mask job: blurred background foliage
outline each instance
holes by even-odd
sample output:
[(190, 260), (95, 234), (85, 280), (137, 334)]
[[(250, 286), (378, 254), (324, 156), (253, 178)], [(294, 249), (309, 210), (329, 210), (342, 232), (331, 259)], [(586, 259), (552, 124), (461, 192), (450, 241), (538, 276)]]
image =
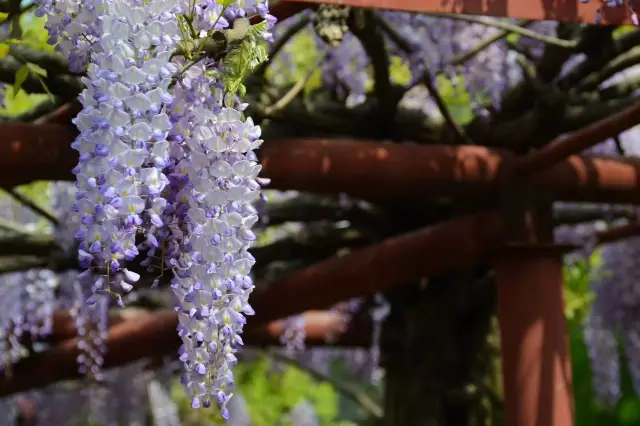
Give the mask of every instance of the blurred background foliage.
[[(374, 424), (355, 403), (341, 395), (332, 383), (318, 380), (304, 370), (291, 365), (275, 365), (266, 353), (254, 360), (240, 363), (236, 368), (237, 391), (246, 402), (250, 423), (237, 422), (234, 426), (286, 426), (292, 424), (288, 414), (303, 403), (314, 408), (316, 420), (307, 426), (344, 426)], [(628, 373), (623, 368), (623, 396), (616, 407), (606, 407), (597, 403), (593, 391), (589, 360), (582, 330), (582, 322), (591, 304), (590, 281), (594, 274), (607, 273), (601, 270), (600, 254), (596, 252), (587, 260), (573, 262), (565, 266), (565, 298), (571, 350), (577, 426), (640, 426), (640, 398), (633, 394)], [(281, 55), (288, 57), (286, 66), (269, 68), (267, 77), (278, 84), (287, 85), (304, 78), (319, 54), (310, 35), (301, 34), (286, 46)], [(469, 95), (462, 80), (454, 81), (439, 75), (437, 82), (442, 96), (458, 122), (465, 123), (473, 118)], [(176, 382), (170, 395), (176, 403), (184, 426), (203, 426), (224, 424), (214, 410), (192, 410), (180, 384)], [(22, 17), (23, 42), (37, 48), (50, 51), (42, 20), (28, 13)], [(7, 95), (5, 108), (0, 108), (0, 115), (11, 117), (21, 114), (47, 99), (47, 95), (29, 95), (20, 89), (15, 96)], [(48, 203), (48, 182), (37, 182), (19, 188), (20, 192), (43, 207)], [(410, 76), (407, 66), (395, 56), (391, 63), (391, 78), (397, 83), (407, 82)], [(313, 71), (304, 90), (307, 94), (321, 88), (321, 75), (318, 69)], [(381, 404), (380, 388), (361, 382), (357, 386)], [(345, 366), (333, 365), (332, 375), (356, 384), (356, 377), (350, 377)], [(266, 234), (261, 236), (261, 243), (267, 243), (272, 236)], [(616, 31), (619, 35), (632, 29), (623, 27)], [(34, 228), (47, 226), (43, 219), (43, 224), (33, 224)]]

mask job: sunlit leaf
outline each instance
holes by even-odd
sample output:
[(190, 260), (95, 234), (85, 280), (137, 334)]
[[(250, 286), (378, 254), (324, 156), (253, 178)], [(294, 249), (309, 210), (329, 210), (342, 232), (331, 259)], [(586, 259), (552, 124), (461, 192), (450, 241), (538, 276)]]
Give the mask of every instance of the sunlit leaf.
[(13, 87), (13, 96), (15, 97), (28, 77), (30, 72), (28, 65), (25, 64), (20, 67), (16, 73), (15, 77), (15, 81)]

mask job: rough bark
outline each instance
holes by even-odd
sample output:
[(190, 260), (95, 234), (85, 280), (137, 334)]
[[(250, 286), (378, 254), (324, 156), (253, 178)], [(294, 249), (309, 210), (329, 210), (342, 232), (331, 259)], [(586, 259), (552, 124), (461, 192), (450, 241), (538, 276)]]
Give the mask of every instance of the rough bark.
[(484, 371), (487, 366), (484, 357), (494, 304), (492, 283), (485, 278), (479, 279), (485, 271), (459, 273), (454, 276), (430, 280), (425, 287), (416, 286), (410, 291), (391, 296), (392, 311), (384, 326), (382, 354), (386, 370), (385, 411), (384, 426), (468, 426), (485, 425), (492, 415), (484, 408), (488, 391), (484, 384)]

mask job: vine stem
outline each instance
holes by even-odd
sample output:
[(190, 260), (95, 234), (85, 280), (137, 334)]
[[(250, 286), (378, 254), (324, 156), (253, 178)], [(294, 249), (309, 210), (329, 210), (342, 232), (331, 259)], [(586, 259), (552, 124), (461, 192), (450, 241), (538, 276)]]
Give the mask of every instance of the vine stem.
[[(483, 50), (493, 44), (503, 39), (513, 32), (508, 30), (504, 30), (492, 36), (488, 37), (480, 42), (472, 48), (461, 54), (452, 59), (450, 63), (451, 66), (458, 66), (463, 64), (474, 57)], [(524, 21), (516, 25), (521, 27), (525, 27), (532, 24), (533, 21)]]
[(14, 200), (46, 219), (50, 222), (55, 225), (59, 224), (58, 220), (53, 213), (42, 207), (36, 204), (35, 202), (19, 193), (15, 188), (5, 188), (5, 190)]
[(304, 77), (296, 82), (294, 86), (274, 104), (264, 108), (264, 115), (267, 117), (271, 116), (286, 107), (304, 88), (304, 87), (309, 80), (313, 73), (319, 66), (326, 57), (329, 52), (330, 48), (328, 47), (322, 51), (314, 62), (311, 68), (307, 72)]
[(24, 226), (20, 223), (14, 222), (0, 218), (0, 229), (4, 229), (6, 231), (19, 234), (23, 236), (32, 236), (36, 234)]
[(507, 22), (496, 20), (489, 20), (482, 17), (477, 17), (468, 15), (456, 14), (449, 15), (439, 14), (432, 14), (431, 16), (461, 21), (483, 25), (496, 28), (513, 33), (548, 44), (563, 48), (572, 50), (577, 48), (578, 44), (577, 40), (565, 40), (554, 37), (541, 34), (518, 25), (511, 24)]
[[(456, 138), (463, 143), (470, 143), (471, 140), (462, 127), (456, 123), (447, 106), (437, 89), (434, 79), (429, 70), (427, 61), (423, 59), (424, 73), (422, 77), (415, 81), (422, 82), (425, 86), (434, 100), (439, 110), (445, 121), (455, 134)], [(375, 14), (376, 19), (383, 29), (400, 49), (404, 50), (408, 54), (413, 54), (414, 50), (404, 37), (397, 33), (393, 27), (388, 23), (384, 17), (379, 14)]]

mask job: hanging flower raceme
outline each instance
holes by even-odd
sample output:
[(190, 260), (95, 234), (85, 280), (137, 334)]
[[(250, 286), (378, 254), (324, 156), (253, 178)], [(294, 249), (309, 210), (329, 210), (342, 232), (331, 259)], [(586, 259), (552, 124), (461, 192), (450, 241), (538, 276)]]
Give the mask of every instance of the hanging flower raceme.
[[(228, 392), (235, 382), (231, 369), (237, 362), (235, 354), (242, 341), (241, 335), (246, 316), (254, 313), (247, 300), (254, 287), (249, 272), (255, 261), (248, 250), (256, 237), (251, 228), (258, 220), (257, 211), (251, 204), (261, 196), (258, 175), (261, 168), (253, 151), (262, 144), (260, 128), (242, 114), (246, 107), (233, 93), (231, 78), (247, 72), (235, 68), (237, 63), (231, 55), (220, 63), (212, 59), (205, 59), (188, 67), (175, 86), (171, 117), (174, 124), (171, 138), (177, 146), (171, 151), (175, 166), (170, 178), (180, 183), (174, 208), (179, 219), (180, 228), (171, 228), (180, 244), (179, 257), (172, 262), (175, 276), (171, 286), (178, 299), (179, 333), (183, 342), (179, 355), (186, 369), (183, 381), (192, 400), (192, 407), (209, 406), (215, 399), (224, 418), (228, 417), (227, 404), (232, 394)], [(267, 17), (266, 6), (259, 3), (249, 7), (208, 5), (196, 11), (204, 29), (221, 30), (236, 18), (257, 13)], [(238, 49), (238, 54), (251, 55), (259, 37), (270, 38), (268, 18), (265, 23), (251, 27), (246, 39)], [(186, 58), (178, 61), (189, 63)]]
[(305, 349), (305, 339), (306, 335), (305, 330), (306, 323), (304, 315), (295, 315), (285, 319), (283, 323), (283, 332), (280, 337), (280, 341), (285, 347), (287, 351), (291, 353), (303, 350)]
[[(247, 250), (256, 238), (250, 227), (259, 219), (252, 203), (261, 197), (260, 169), (254, 150), (262, 144), (260, 128), (242, 114), (247, 106), (236, 96), (245, 92), (241, 82), (250, 70), (266, 59), (266, 52), (259, 39), (270, 40), (274, 21), (264, 0), (190, 2), (175, 0), (100, 0), (88, 4), (46, 0), (42, 2), (39, 14), (48, 16), (52, 43), (59, 40), (58, 50), (69, 55), (74, 70), (88, 62), (81, 101), (83, 109), (74, 122), (81, 133), (71, 146), (79, 152), (79, 164), (72, 170), (77, 177), (75, 199), (79, 264), (84, 269), (77, 282), (92, 292), (85, 305), (104, 307), (100, 294), (109, 294), (123, 307), (122, 293), (130, 292), (141, 276), (126, 267), (145, 249), (147, 257), (140, 264), (150, 272), (158, 272), (154, 285), (167, 267), (175, 272), (171, 287), (178, 297), (179, 333), (183, 341), (180, 357), (186, 368), (184, 380), (196, 408), (216, 400), (225, 418), (233, 379), (231, 368), (237, 361), (234, 354), (242, 341), (241, 334), (246, 315), (254, 314), (247, 300), (254, 287), (249, 272), (255, 260)], [(237, 30), (233, 40), (229, 38), (225, 51), (213, 54), (204, 47), (209, 38), (232, 26)], [(88, 371), (101, 364), (101, 352), (85, 348)], [(264, 22), (251, 26), (247, 17), (260, 15)]]
[[(166, 138), (171, 127), (169, 116), (165, 112), (166, 105), (174, 101), (168, 89), (177, 66), (170, 63), (171, 55), (181, 37), (174, 13), (181, 13), (180, 5), (170, 1), (139, 2), (135, 0), (115, 0), (104, 5), (98, 44), (95, 48), (84, 81), (88, 88), (79, 96), (84, 108), (74, 122), (80, 130), (80, 135), (72, 145), (80, 154), (80, 161), (74, 172), (77, 177), (76, 211), (82, 216), (81, 226), (75, 236), (80, 240), (79, 259), (81, 267), (96, 269), (101, 276), (96, 280), (96, 290), (114, 295), (121, 306), (123, 302), (118, 290), (128, 292), (139, 278), (138, 274), (122, 268), (122, 261), (132, 261), (139, 253), (136, 242), (139, 229), (152, 246), (158, 240), (153, 234), (164, 225), (160, 217), (167, 201), (160, 194), (169, 181), (163, 172), (167, 164), (169, 144)], [(118, 283), (120, 289), (112, 288), (113, 283)], [(94, 303), (95, 296), (88, 301)]]
[(34, 15), (40, 17), (47, 16), (47, 22), (45, 26), (50, 36), (49, 43), (57, 46), (56, 50), (69, 60), (69, 67), (72, 72), (82, 72), (90, 59), (94, 44), (97, 40), (100, 10), (102, 6), (100, 2), (76, 0), (38, 0), (33, 2), (39, 6)]
[(189, 207), (185, 215), (187, 237), (181, 251), (172, 286), (181, 303), (179, 308), (180, 332), (183, 342), (181, 357), (187, 369), (184, 381), (193, 399), (192, 407), (199, 407), (202, 399), (206, 407), (214, 397), (221, 407), (223, 418), (227, 415), (226, 403), (230, 395), (225, 391), (234, 383), (230, 368), (236, 363), (235, 353), (237, 346), (243, 344), (240, 336), (245, 320), (244, 315), (254, 314), (247, 300), (254, 286), (248, 273), (255, 261), (247, 250), (256, 238), (250, 228), (258, 219), (251, 202), (258, 198), (260, 186), (255, 180), (260, 169), (253, 152), (261, 143), (259, 128), (253, 125), (251, 118), (243, 121), (240, 111), (221, 106), (222, 96), (218, 97), (217, 113), (206, 105), (213, 101), (210, 88), (203, 79), (196, 77), (183, 87), (205, 98), (201, 107), (194, 107), (190, 120), (193, 130), (185, 139), (184, 148), (185, 155), (180, 167), (189, 177), (189, 181), (179, 196)]

